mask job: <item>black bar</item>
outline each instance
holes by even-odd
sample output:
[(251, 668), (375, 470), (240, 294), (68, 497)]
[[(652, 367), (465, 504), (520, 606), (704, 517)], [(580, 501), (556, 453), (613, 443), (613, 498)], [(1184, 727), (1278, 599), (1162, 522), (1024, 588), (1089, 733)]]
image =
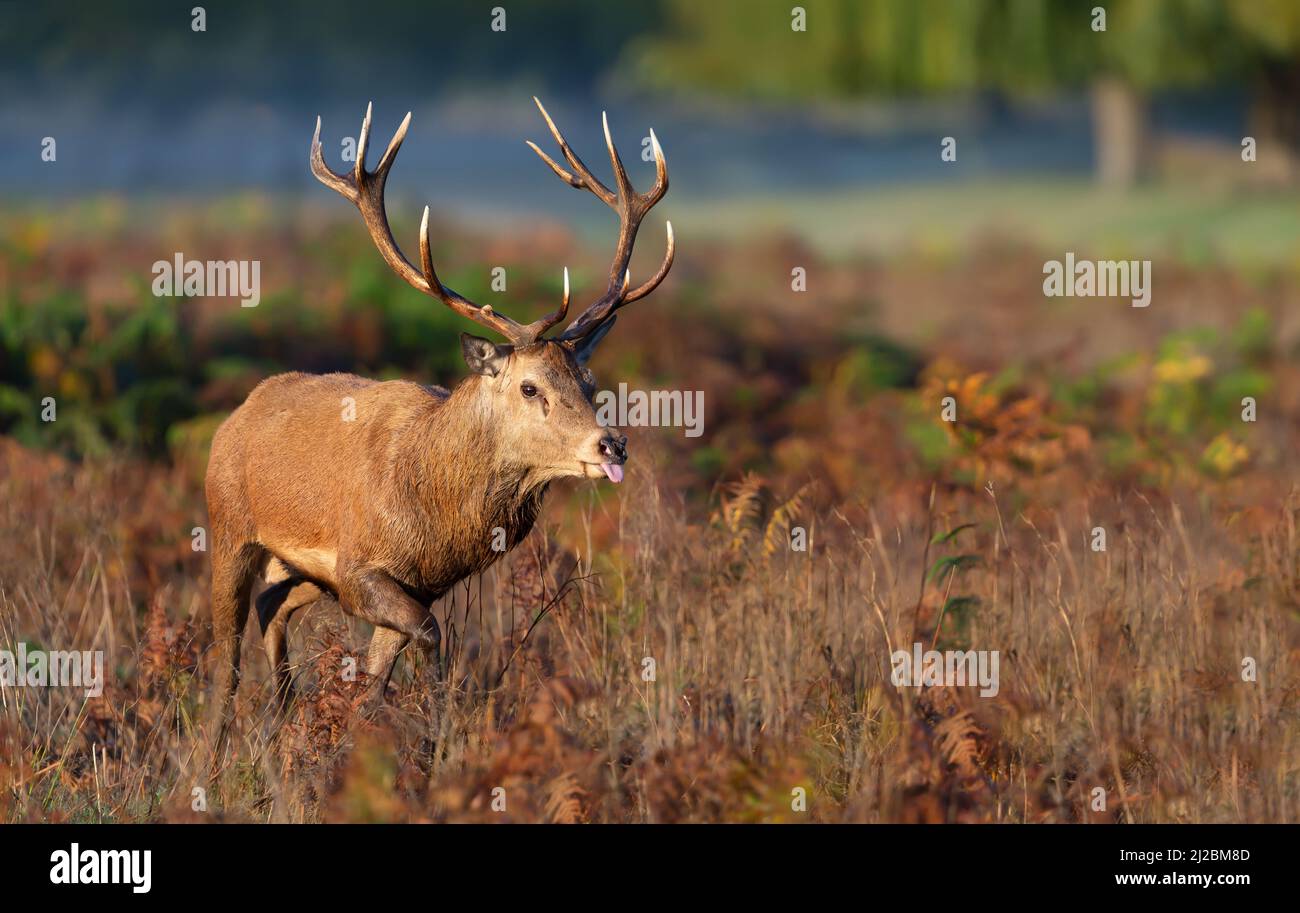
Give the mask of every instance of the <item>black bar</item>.
[[(983, 885), (1016, 892), (1044, 889), (1056, 896), (1122, 895), (1184, 897), (1195, 891), (1224, 902), (1251, 888), (1285, 889), (1294, 882), (1287, 871), (1293, 830), (1284, 825), (998, 826), (815, 825), (798, 827), (752, 826), (597, 826), (566, 828), (471, 826), (182, 825), (11, 825), (0, 829), (5, 891), (12, 897), (111, 896), (129, 903), (143, 899), (285, 898), (303, 902), (404, 893), (423, 879), (460, 879), (467, 890), (501, 891), (536, 878), (538, 888), (552, 879), (588, 894), (603, 880), (624, 893), (641, 883), (649, 895), (673, 891), (718, 891), (720, 898), (756, 889), (761, 899), (771, 887), (821, 892), (842, 884), (862, 898), (921, 890), (934, 897)], [(52, 854), (69, 851), (75, 842), (79, 850), (149, 850), (149, 893), (134, 893), (131, 884), (51, 884)], [(1136, 876), (1155, 883), (1131, 883)]]

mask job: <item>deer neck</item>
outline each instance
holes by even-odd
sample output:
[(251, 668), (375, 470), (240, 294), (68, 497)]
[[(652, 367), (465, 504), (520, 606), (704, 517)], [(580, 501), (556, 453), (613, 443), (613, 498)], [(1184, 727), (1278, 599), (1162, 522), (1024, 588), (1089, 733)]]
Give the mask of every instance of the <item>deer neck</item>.
[(512, 542), (529, 532), (549, 481), (502, 444), (499, 420), (493, 411), (491, 395), (482, 377), (471, 376), (457, 386), (445, 401), (432, 407), (412, 428), (413, 445), (407, 452), (411, 458), (407, 475), (414, 495), (435, 514), (455, 517), (476, 535), (497, 526), (504, 528)]

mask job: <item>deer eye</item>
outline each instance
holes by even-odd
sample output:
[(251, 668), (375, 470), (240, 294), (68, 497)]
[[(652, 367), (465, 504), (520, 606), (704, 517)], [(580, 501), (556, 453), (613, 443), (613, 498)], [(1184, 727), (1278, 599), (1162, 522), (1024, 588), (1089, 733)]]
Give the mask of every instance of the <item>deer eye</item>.
[(532, 398), (536, 396), (538, 392), (537, 387), (531, 383), (525, 382), (521, 386), (521, 392), (524, 397), (528, 398)]

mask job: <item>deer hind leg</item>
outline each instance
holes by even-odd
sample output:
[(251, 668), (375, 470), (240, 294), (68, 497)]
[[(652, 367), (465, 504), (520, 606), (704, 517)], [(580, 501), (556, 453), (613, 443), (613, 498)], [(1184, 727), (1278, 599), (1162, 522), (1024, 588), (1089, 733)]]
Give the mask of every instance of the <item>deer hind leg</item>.
[(374, 685), (381, 700), (398, 654), (409, 642), (414, 642), (417, 647), (431, 652), (440, 666), (441, 635), (436, 620), (430, 611), (410, 597), (394, 579), (382, 571), (371, 568), (343, 575), (338, 596), (345, 612), (377, 626), (368, 659), (368, 673), (375, 677)]
[(401, 631), (377, 625), (369, 649), (367, 663), (367, 674), (372, 677), (377, 699), (383, 699), (398, 657), (403, 649), (410, 643), (411, 638)]
[(249, 614), (251, 589), (259, 567), (262, 550), (256, 543), (221, 541), (221, 537), (215, 537), (212, 558), (211, 606), (214, 636), (214, 686), (213, 721), (216, 732), (211, 748), (211, 774), (215, 776), (219, 757), (223, 752), (233, 720), (234, 701), (239, 683), (242, 636)]
[(278, 713), (283, 715), (291, 702), (293, 694), (292, 677), (288, 656), (287, 627), (292, 615), (299, 609), (320, 599), (332, 597), (317, 585), (296, 574), (276, 558), (269, 558), (263, 573), (264, 580), (269, 584), (256, 598), (255, 603), (262, 632), (264, 646), (272, 674)]

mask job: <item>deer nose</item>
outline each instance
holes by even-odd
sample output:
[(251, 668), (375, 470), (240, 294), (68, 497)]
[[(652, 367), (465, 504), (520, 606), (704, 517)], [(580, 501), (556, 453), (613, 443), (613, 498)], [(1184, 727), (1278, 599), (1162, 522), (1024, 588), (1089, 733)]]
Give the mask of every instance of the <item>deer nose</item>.
[(626, 446), (627, 438), (624, 434), (617, 436), (607, 436), (600, 441), (599, 448), (601, 455), (621, 463), (626, 460)]

